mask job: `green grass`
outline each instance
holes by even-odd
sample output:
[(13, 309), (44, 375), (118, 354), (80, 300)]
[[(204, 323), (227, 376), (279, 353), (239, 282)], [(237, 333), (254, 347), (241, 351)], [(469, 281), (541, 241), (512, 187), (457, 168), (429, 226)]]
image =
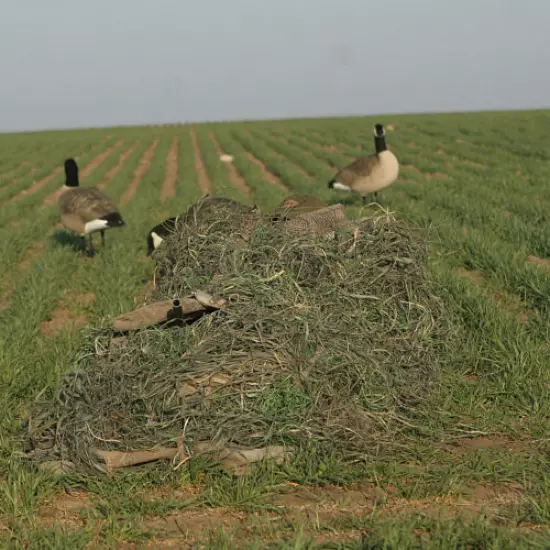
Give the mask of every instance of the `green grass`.
[[(173, 473), (165, 464), (101, 479), (54, 478), (34, 470), (22, 457), (19, 427), (34, 399), (42, 394), (52, 395), (60, 378), (93, 348), (93, 330), (103, 318), (130, 310), (145, 281), (152, 278), (152, 262), (146, 255), (146, 232), (165, 217), (180, 213), (200, 197), (189, 126), (133, 128), (0, 135), (0, 404), (4, 413), (0, 422), (0, 518), (2, 547), (83, 548), (87, 543), (116, 548), (117, 540), (140, 543), (153, 539), (199, 540), (209, 548), (264, 548), (269, 540), (275, 548), (546, 548), (550, 543), (550, 480), (548, 454), (550, 435), (550, 265), (535, 264), (532, 257), (549, 258), (550, 165), (545, 140), (550, 111), (382, 117), (382, 121), (395, 127), (386, 140), (402, 164), (400, 179), (381, 196), (397, 216), (431, 229), (431, 275), (438, 280), (459, 334), (460, 345), (443, 358), (442, 384), (434, 389), (401, 451), (353, 469), (345, 468), (333, 457), (304, 453), (282, 471), (267, 465), (236, 481), (203, 459), (193, 459)], [(343, 202), (350, 216), (360, 215), (360, 202), (326, 188), (332, 173), (359, 153), (372, 151), (372, 117), (193, 125), (212, 193), (246, 201), (232, 185), (226, 166), (219, 161), (212, 134), (224, 152), (235, 155), (233, 165), (250, 189), (250, 202), (270, 210), (286, 195), (282, 187), (269, 182), (247, 153), (256, 158), (292, 192), (314, 193), (330, 202)], [(159, 143), (132, 199), (120, 208), (128, 226), (107, 234), (107, 247), (89, 262), (76, 251), (77, 239), (58, 227), (57, 206), (44, 207), (44, 199), (63, 183), (62, 171), (33, 194), (18, 194), (51, 173), (69, 156), (77, 156), (81, 168), (119, 140), (124, 140), (82, 183), (97, 186), (118, 163), (121, 153), (136, 145), (105, 189), (114, 200), (119, 202), (148, 146), (158, 137)], [(65, 490), (84, 492), (83, 510), (56, 524), (46, 519), (48, 507), (66, 497)], [(178, 173), (175, 198), (160, 203), (166, 157), (174, 136), (178, 136)], [(266, 407), (278, 414), (300, 405), (305, 397), (289, 388), (288, 393), (266, 396)], [(47, 334), (42, 329), (61, 308), (73, 317), (87, 316), (83, 324)], [(289, 482), (314, 486), (300, 507), (296, 502), (276, 503)], [(183, 529), (163, 527), (158, 517), (174, 515)], [(333, 502), (342, 490), (353, 496), (353, 503)], [(244, 525), (229, 519), (240, 514), (248, 519)]]

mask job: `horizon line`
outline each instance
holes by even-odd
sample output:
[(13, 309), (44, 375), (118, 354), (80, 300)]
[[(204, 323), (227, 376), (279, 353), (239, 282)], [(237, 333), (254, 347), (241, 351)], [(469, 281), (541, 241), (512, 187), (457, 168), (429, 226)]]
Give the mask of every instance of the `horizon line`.
[(431, 111), (414, 111), (386, 113), (362, 114), (355, 113), (338, 115), (333, 114), (314, 116), (295, 116), (260, 118), (208, 119), (195, 121), (147, 122), (109, 125), (85, 126), (48, 127), (24, 130), (10, 130), (0, 131), (0, 135), (6, 135), (74, 131), (109, 130), (154, 127), (166, 127), (225, 124), (250, 123), (263, 123), (293, 121), (328, 120), (352, 118), (397, 117), (440, 115), (455, 115), (496, 113), (520, 112), (531, 113), (550, 110), (549, 106), (544, 107), (493, 109), (475, 109)]

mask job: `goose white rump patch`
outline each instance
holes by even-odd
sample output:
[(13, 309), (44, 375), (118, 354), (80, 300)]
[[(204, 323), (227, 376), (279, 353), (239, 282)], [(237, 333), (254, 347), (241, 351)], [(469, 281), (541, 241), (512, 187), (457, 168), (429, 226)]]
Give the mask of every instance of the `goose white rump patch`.
[(85, 229), (83, 233), (88, 234), (99, 231), (108, 227), (108, 221), (100, 219), (96, 219), (85, 224)]
[(351, 191), (351, 189), (350, 187), (339, 182), (335, 182), (333, 185), (334, 190), (335, 189), (347, 191)]

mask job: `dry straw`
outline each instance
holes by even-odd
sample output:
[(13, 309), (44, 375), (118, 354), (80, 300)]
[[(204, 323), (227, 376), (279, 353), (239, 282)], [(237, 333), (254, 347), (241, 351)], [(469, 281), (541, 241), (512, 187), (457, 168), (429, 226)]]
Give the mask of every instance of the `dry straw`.
[(363, 460), (386, 452), (403, 440), (402, 434), (413, 429), (415, 415), (438, 376), (438, 350), (448, 333), (442, 304), (426, 273), (427, 251), (422, 235), (386, 213), (357, 222), (358, 232), (347, 226), (325, 237), (285, 231), (283, 226), (267, 222), (258, 223), (258, 213), (219, 208), (198, 220), (182, 222), (154, 255), (157, 263), (155, 299), (165, 300), (187, 295), (199, 289), (228, 302), (227, 306), (181, 328), (141, 330), (129, 334), (122, 344), (112, 345), (113, 332), (99, 331), (94, 354), (87, 354), (74, 373), (65, 376), (54, 399), (37, 405), (29, 423), (30, 438), (35, 446), (35, 460), (68, 460), (80, 472), (97, 469), (96, 452), (176, 448), (179, 442), (191, 455), (198, 442), (221, 442), (225, 445), (247, 449), (276, 445), (336, 453), (345, 461)]

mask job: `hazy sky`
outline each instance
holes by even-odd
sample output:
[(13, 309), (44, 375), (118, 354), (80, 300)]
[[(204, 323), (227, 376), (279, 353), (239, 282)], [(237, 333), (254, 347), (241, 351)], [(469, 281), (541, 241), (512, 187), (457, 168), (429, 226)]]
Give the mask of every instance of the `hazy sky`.
[(0, 131), (165, 122), (435, 111), (550, 107), (550, 0), (273, 0), (269, 2), (258, 0), (92, 0), (2, 0), (0, 22)]

